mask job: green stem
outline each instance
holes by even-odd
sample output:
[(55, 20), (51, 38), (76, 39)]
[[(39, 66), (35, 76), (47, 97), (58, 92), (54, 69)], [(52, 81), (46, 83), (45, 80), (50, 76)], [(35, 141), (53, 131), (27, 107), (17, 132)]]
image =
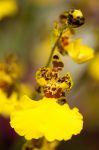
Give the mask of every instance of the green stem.
[(52, 48), (51, 52), (46, 65), (45, 67), (49, 67), (50, 64), (54, 53), (55, 49), (56, 48), (61, 37), (65, 28), (65, 31), (68, 27), (69, 28), (68, 24), (65, 24), (62, 29), (59, 36), (54, 45)]
[(54, 53), (55, 49), (56, 48), (61, 37), (63, 32), (63, 29), (60, 33), (60, 34), (53, 47), (52, 48), (50, 55), (47, 62), (46, 67), (49, 67), (50, 63), (51, 63), (52, 57)]

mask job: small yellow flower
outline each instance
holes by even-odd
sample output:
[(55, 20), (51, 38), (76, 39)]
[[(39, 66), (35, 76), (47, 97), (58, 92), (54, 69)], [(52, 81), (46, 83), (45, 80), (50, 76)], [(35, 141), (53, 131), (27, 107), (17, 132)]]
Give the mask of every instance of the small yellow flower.
[(66, 11), (60, 15), (60, 22), (64, 25), (68, 25), (68, 26), (73, 28), (77, 28), (84, 24), (85, 20), (85, 19), (82, 12), (80, 11), (82, 10), (71, 9), (73, 10)]
[(9, 95), (8, 97), (7, 93), (0, 89), (0, 114), (4, 116), (5, 117), (9, 117), (12, 112), (13, 112), (15, 105), (17, 105), (21, 102), (21, 98), (24, 94), (28, 94), (26, 95), (31, 96), (31, 92), (32, 93), (30, 89), (27, 85), (23, 84), (18, 85), (20, 86), (19, 90), (20, 88), (19, 94), (17, 91), (13, 91), (10, 97)]
[(16, 104), (17, 100), (17, 93), (14, 92), (10, 97), (9, 99), (6, 94), (1, 90), (0, 91), (0, 114), (1, 114), (6, 117), (8, 117), (13, 110)]
[(32, 91), (31, 90), (29, 86), (25, 84), (22, 84), (20, 80), (22, 79), (20, 78), (22, 74), (21, 66), (22, 65), (18, 64), (18, 61), (15, 55), (10, 54), (5, 60), (4, 62), (0, 63), (0, 114), (6, 117), (9, 117), (11, 112), (13, 111), (15, 105), (20, 102), (21, 96), (25, 95), (23, 94), (28, 94), (26, 95), (31, 96)]
[(83, 63), (93, 58), (94, 56), (94, 50), (91, 48), (85, 45), (81, 44), (81, 39), (77, 39), (76, 41), (70, 43), (66, 48), (66, 50), (69, 56), (77, 63)]
[(69, 105), (67, 104), (61, 105), (56, 102), (57, 100), (58, 99), (50, 98), (45, 98), (45, 96), (42, 100), (36, 101), (30, 99), (26, 96), (24, 96), (22, 102), (21, 104), (20, 102), (20, 106), (16, 106), (15, 110), (12, 114), (11, 117), (11, 121), (10, 123), (12, 128), (14, 128), (17, 133), (22, 136), (26, 136), (24, 137), (28, 140), (31, 140), (32, 138), (37, 139), (43, 137), (43, 136), (49, 141), (59, 140), (59, 141), (63, 140), (67, 140), (71, 139), (72, 135), (76, 135), (79, 134), (83, 127), (83, 118), (78, 109), (76, 108), (70, 109)]
[(2, 18), (13, 15), (16, 13), (18, 8), (17, 7), (16, 1), (14, 0), (0, 0), (0, 20), (2, 20)]
[(8, 56), (4, 61), (5, 62), (0, 62), (0, 86), (2, 82), (3, 84), (3, 82), (9, 84), (15, 83), (18, 79), (19, 80), (22, 75), (22, 70), (23, 72), (22, 68), (23, 69), (22, 67), (24, 67), (20, 64), (19, 64), (17, 59), (16, 56), (15, 56), (11, 54), (9, 55)]
[(92, 78), (93, 78), (98, 81), (99, 81), (99, 54), (97, 54), (90, 64), (89, 67), (88, 71)]

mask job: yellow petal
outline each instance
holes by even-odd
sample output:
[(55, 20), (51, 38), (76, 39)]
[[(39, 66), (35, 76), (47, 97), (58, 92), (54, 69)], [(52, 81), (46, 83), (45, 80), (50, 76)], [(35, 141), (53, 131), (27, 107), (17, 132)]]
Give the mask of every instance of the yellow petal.
[[(73, 135), (79, 134), (82, 129), (83, 125), (83, 118), (81, 114), (79, 112), (77, 108), (70, 109), (69, 105), (68, 104), (60, 105), (56, 102), (56, 99), (48, 98), (43, 98), (43, 99), (38, 101), (30, 100), (30, 99), (25, 97), (23, 105), (25, 104), (26, 105), (26, 109), (25, 107), (23, 108), (21, 103), (21, 105), (20, 109), (15, 110), (12, 114), (11, 117), (11, 121), (10, 123), (12, 128), (14, 128), (17, 133), (22, 136), (25, 136), (26, 139), (29, 140), (33, 138), (37, 139), (38, 138), (45, 136), (45, 138), (49, 141), (59, 140), (59, 141), (64, 139), (65, 140), (69, 140), (72, 136)], [(27, 106), (28, 104), (28, 108)]]
[(81, 44), (81, 40), (79, 39), (77, 39), (77, 40), (69, 44), (66, 48), (66, 50), (71, 58), (77, 63), (83, 63), (93, 58), (94, 56), (94, 50), (91, 48), (85, 45)]
[(16, 0), (3, 0), (1, 1), (0, 2), (0, 20), (5, 17), (8, 16), (10, 16), (16, 13), (17, 11), (17, 5), (15, 1)]
[(90, 64), (89, 67), (88, 71), (92, 78), (93, 78), (98, 81), (99, 81), (99, 54), (97, 54)]
[[(20, 104), (20, 108), (22, 103), (22, 108), (24, 106), (28, 107), (28, 105), (25, 105), (24, 99), (23, 98), (21, 102), (21, 97), (23, 97), (23, 94), (26, 94), (30, 96), (31, 94), (31, 92), (29, 92), (29, 87), (27, 90), (27, 86), (25, 84), (21, 84), (23, 85), (20, 85), (20, 94), (18, 97), (18, 93), (14, 92), (12, 93), (10, 97), (7, 97), (7, 93), (6, 93), (1, 90), (0, 91), (0, 114), (4, 116), (5, 117), (9, 117), (10, 115), (13, 111), (15, 106)], [(31, 105), (31, 100), (30, 103)], [(29, 102), (28, 103), (29, 105)], [(19, 110), (19, 107), (18, 108)]]
[(17, 95), (18, 94), (14, 93), (8, 98), (6, 94), (1, 90), (0, 91), (0, 114), (1, 114), (6, 117), (9, 117), (10, 114), (13, 110), (17, 102)]

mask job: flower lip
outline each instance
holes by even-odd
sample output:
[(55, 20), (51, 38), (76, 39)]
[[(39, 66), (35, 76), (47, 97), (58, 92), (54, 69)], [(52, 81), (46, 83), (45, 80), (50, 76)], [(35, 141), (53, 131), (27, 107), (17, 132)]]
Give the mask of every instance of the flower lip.
[(67, 140), (71, 139), (72, 135), (76, 135), (79, 134), (82, 129), (83, 125), (83, 118), (81, 114), (79, 112), (77, 108), (70, 109), (69, 105), (68, 104), (60, 105), (56, 102), (57, 100), (58, 99), (50, 98), (44, 98), (38, 101), (34, 101), (25, 96), (23, 99), (23, 103), (21, 105), (19, 109), (18, 108), (12, 113), (11, 117), (11, 121), (10, 123), (11, 125), (19, 135), (24, 136), (27, 140), (31, 140), (32, 138), (37, 139), (43, 137), (44, 137), (49, 141), (59, 140), (59, 141), (63, 140)]

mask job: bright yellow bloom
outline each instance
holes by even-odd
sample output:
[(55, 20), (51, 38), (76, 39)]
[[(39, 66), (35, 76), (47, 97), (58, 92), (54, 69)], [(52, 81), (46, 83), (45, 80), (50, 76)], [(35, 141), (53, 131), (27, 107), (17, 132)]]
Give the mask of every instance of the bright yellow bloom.
[(71, 139), (72, 135), (76, 135), (79, 134), (83, 127), (83, 118), (78, 109), (76, 108), (70, 109), (69, 105), (67, 104), (61, 105), (56, 102), (57, 100), (58, 99), (50, 98), (43, 98), (42, 100), (36, 101), (30, 99), (26, 96), (24, 96), (20, 105), (17, 105), (14, 112), (12, 113), (11, 117), (11, 121), (10, 123), (12, 128), (14, 128), (17, 133), (22, 136), (26, 136), (24, 137), (28, 140), (31, 140), (32, 138), (37, 139), (44, 136), (48, 141), (52, 141), (57, 140), (61, 141), (62, 140), (67, 140)]
[(15, 105), (16, 105), (17, 99), (17, 93), (14, 92), (10, 97), (9, 99), (6, 94), (1, 90), (0, 91), (0, 114), (1, 114), (6, 117), (8, 117), (13, 110)]
[(89, 67), (88, 71), (91, 76), (96, 80), (99, 81), (99, 54), (97, 54), (90, 64)]
[(15, 1), (16, 0), (0, 0), (0, 20), (5, 17), (8, 16), (10, 16), (16, 13), (18, 8), (17, 9), (17, 5)]
[(85, 45), (81, 44), (81, 39), (77, 39), (76, 41), (72, 42), (66, 47), (66, 51), (67, 51), (69, 56), (77, 63), (83, 63), (93, 58), (94, 56), (94, 50), (91, 48)]
[(19, 64), (17, 59), (16, 56), (15, 56), (11, 54), (9, 55), (8, 55), (4, 62), (1, 62), (0, 65), (0, 85), (1, 83), (1, 82), (5, 82), (9, 84), (11, 84), (15, 82), (17, 81), (15, 80), (19, 80), (19, 79), (22, 75), (22, 70), (23, 72), (22, 68), (23, 69), (22, 67), (24, 67), (20, 64)]
[(15, 92), (12, 93), (11, 96), (8, 97), (7, 94), (8, 93), (6, 93), (2, 90), (0, 90), (0, 114), (4, 116), (5, 117), (9, 117), (10, 115), (13, 111), (15, 106), (21, 102), (21, 97), (25, 94), (27, 94), (29, 97), (31, 95), (31, 91), (29, 87), (27, 85), (23, 84), (20, 85), (20, 89), (19, 93)]
[(30, 89), (27, 84), (22, 84), (20, 80), (22, 78), (20, 78), (22, 74), (22, 72), (21, 67), (23, 67), (19, 64), (17, 59), (15, 55), (10, 54), (5, 60), (4, 62), (0, 63), (0, 114), (6, 117), (9, 117), (11, 112), (13, 111), (15, 105), (20, 102), (21, 96), (25, 95), (23, 94), (28, 94), (26, 95), (31, 96), (31, 92), (32, 93)]

